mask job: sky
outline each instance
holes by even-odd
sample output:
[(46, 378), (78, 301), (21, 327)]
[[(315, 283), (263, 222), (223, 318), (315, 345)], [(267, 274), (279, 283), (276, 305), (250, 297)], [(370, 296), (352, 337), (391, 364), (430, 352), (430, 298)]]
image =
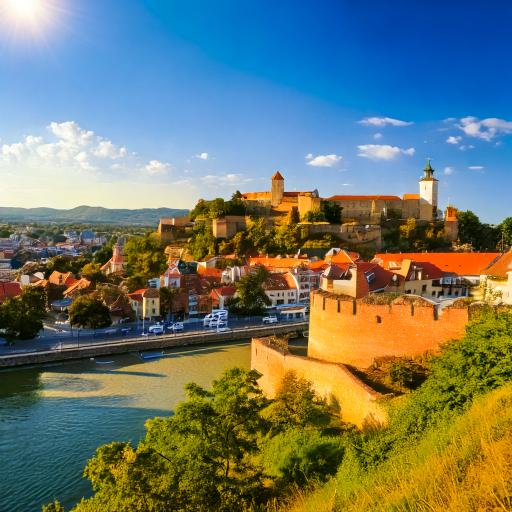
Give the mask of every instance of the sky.
[(510, 215), (512, 144), (512, 67), (509, 60), (512, 49), (512, 3), (505, 1), (392, 1), (183, 0), (0, 0), (0, 206), (69, 208), (84, 204), (117, 208), (161, 207), (192, 208), (198, 198), (229, 197), (235, 191), (269, 190), (271, 175), (278, 169), (286, 179), (286, 190), (317, 190), (325, 197), (336, 194), (393, 194), (418, 193), (418, 180), (429, 157), (439, 182), (441, 208), (450, 203), (464, 210), (471, 209), (484, 221), (495, 223)]

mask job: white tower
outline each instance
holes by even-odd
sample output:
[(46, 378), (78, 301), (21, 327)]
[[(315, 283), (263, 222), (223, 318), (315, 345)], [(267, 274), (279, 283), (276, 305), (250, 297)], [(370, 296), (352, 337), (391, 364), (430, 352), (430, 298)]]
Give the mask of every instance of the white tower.
[(433, 177), (434, 170), (431, 166), (429, 159), (424, 170), (424, 176), (419, 180), (420, 192), (420, 220), (431, 221), (436, 220), (438, 205), (438, 180)]

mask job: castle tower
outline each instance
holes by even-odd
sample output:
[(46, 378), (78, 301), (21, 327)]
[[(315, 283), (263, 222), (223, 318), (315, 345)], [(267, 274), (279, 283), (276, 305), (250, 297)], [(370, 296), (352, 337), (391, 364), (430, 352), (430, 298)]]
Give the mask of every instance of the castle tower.
[(457, 214), (458, 210), (454, 206), (448, 205), (445, 210), (444, 227), (444, 235), (448, 241), (452, 242), (458, 240), (458, 223)]
[(437, 216), (438, 200), (438, 180), (433, 175), (435, 170), (431, 167), (430, 158), (424, 170), (424, 176), (419, 180), (420, 190), (420, 220), (430, 221), (435, 220)]
[(284, 179), (280, 172), (276, 170), (276, 173), (272, 176), (271, 185), (271, 207), (277, 207), (281, 203), (284, 195)]

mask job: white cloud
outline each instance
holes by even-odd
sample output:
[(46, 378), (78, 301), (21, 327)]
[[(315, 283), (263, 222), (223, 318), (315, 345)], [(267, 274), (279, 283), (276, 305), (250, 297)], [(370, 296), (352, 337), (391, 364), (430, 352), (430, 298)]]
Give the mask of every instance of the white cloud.
[(169, 170), (170, 166), (156, 160), (152, 160), (145, 166), (135, 152), (130, 154), (125, 146), (118, 146), (108, 139), (98, 135), (94, 131), (82, 129), (76, 121), (52, 122), (47, 127), (48, 137), (29, 135), (17, 143), (0, 145), (0, 165), (11, 167), (19, 167), (19, 171), (36, 170), (48, 170), (63, 169), (69, 172), (76, 171), (80, 172), (84, 171), (107, 174), (119, 170), (138, 172), (142, 169), (151, 175), (160, 174)]
[(468, 169), (471, 170), (483, 170), (484, 168), (484, 166), (480, 166), (479, 165), (475, 166), (468, 166)]
[(450, 166), (446, 166), (444, 169), (444, 174), (447, 175), (451, 175), (455, 171), (454, 167)]
[(210, 186), (233, 186), (251, 182), (254, 179), (246, 177), (242, 174), (238, 173), (229, 173), (222, 175), (217, 175), (211, 174), (200, 177), (199, 179), (202, 184)]
[(473, 145), (460, 145), (458, 150), (465, 151), (469, 149), (474, 149), (475, 146)]
[(337, 154), (319, 155), (315, 156), (311, 153), (306, 155), (307, 165), (318, 167), (333, 167), (342, 160), (342, 156), (336, 155)]
[(374, 134), (373, 137), (375, 140), (379, 140), (383, 138), (383, 134), (379, 132), (378, 132)]
[(195, 154), (196, 158), (203, 160), (208, 160), (209, 158), (209, 153), (205, 152), (203, 152), (196, 155)]
[(458, 145), (462, 139), (462, 137), (460, 136), (450, 136), (446, 139), (446, 143), (454, 145)]
[(393, 126), (399, 127), (412, 125), (413, 123), (411, 122), (400, 120), (394, 118), (386, 117), (368, 117), (358, 121), (358, 123), (369, 126), (384, 127), (388, 125)]
[(461, 118), (456, 126), (462, 130), (467, 136), (473, 137), (488, 141), (499, 135), (508, 134), (512, 133), (512, 121), (508, 121), (498, 118), (486, 118), (481, 120), (476, 117), (468, 116), (467, 117)]
[(158, 160), (151, 160), (147, 163), (145, 167), (146, 172), (151, 175), (167, 173), (170, 169), (170, 165), (167, 163), (162, 162)]
[(411, 147), (412, 148), (404, 149), (396, 146), (386, 145), (368, 144), (366, 145), (359, 145), (358, 148), (359, 151), (358, 156), (366, 158), (373, 160), (393, 160), (398, 156), (402, 154), (409, 156), (415, 155), (415, 149)]

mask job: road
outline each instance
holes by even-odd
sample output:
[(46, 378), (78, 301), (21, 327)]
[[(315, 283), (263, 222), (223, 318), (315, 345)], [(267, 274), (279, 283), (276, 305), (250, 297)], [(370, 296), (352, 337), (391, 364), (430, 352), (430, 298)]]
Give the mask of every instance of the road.
[[(133, 338), (137, 336), (142, 336), (142, 323), (132, 322), (94, 331), (89, 329), (70, 329), (69, 325), (46, 325), (37, 338), (30, 340), (17, 341), (13, 346), (0, 345), (0, 355), (23, 353), (30, 353), (42, 351), (76, 348), (96, 344), (102, 344), (110, 342), (117, 343), (126, 338)], [(242, 330), (246, 328), (263, 325), (261, 317), (252, 317), (248, 318), (229, 318), (227, 327), (231, 330)], [(184, 331), (175, 334), (176, 336), (191, 335), (200, 333), (215, 332), (215, 329), (204, 328), (202, 321), (184, 322)], [(160, 335), (147, 334), (147, 329), (152, 323), (144, 324), (145, 336), (152, 337), (157, 337)], [(277, 325), (292, 321), (280, 321)], [(167, 336), (173, 332), (166, 331)]]

